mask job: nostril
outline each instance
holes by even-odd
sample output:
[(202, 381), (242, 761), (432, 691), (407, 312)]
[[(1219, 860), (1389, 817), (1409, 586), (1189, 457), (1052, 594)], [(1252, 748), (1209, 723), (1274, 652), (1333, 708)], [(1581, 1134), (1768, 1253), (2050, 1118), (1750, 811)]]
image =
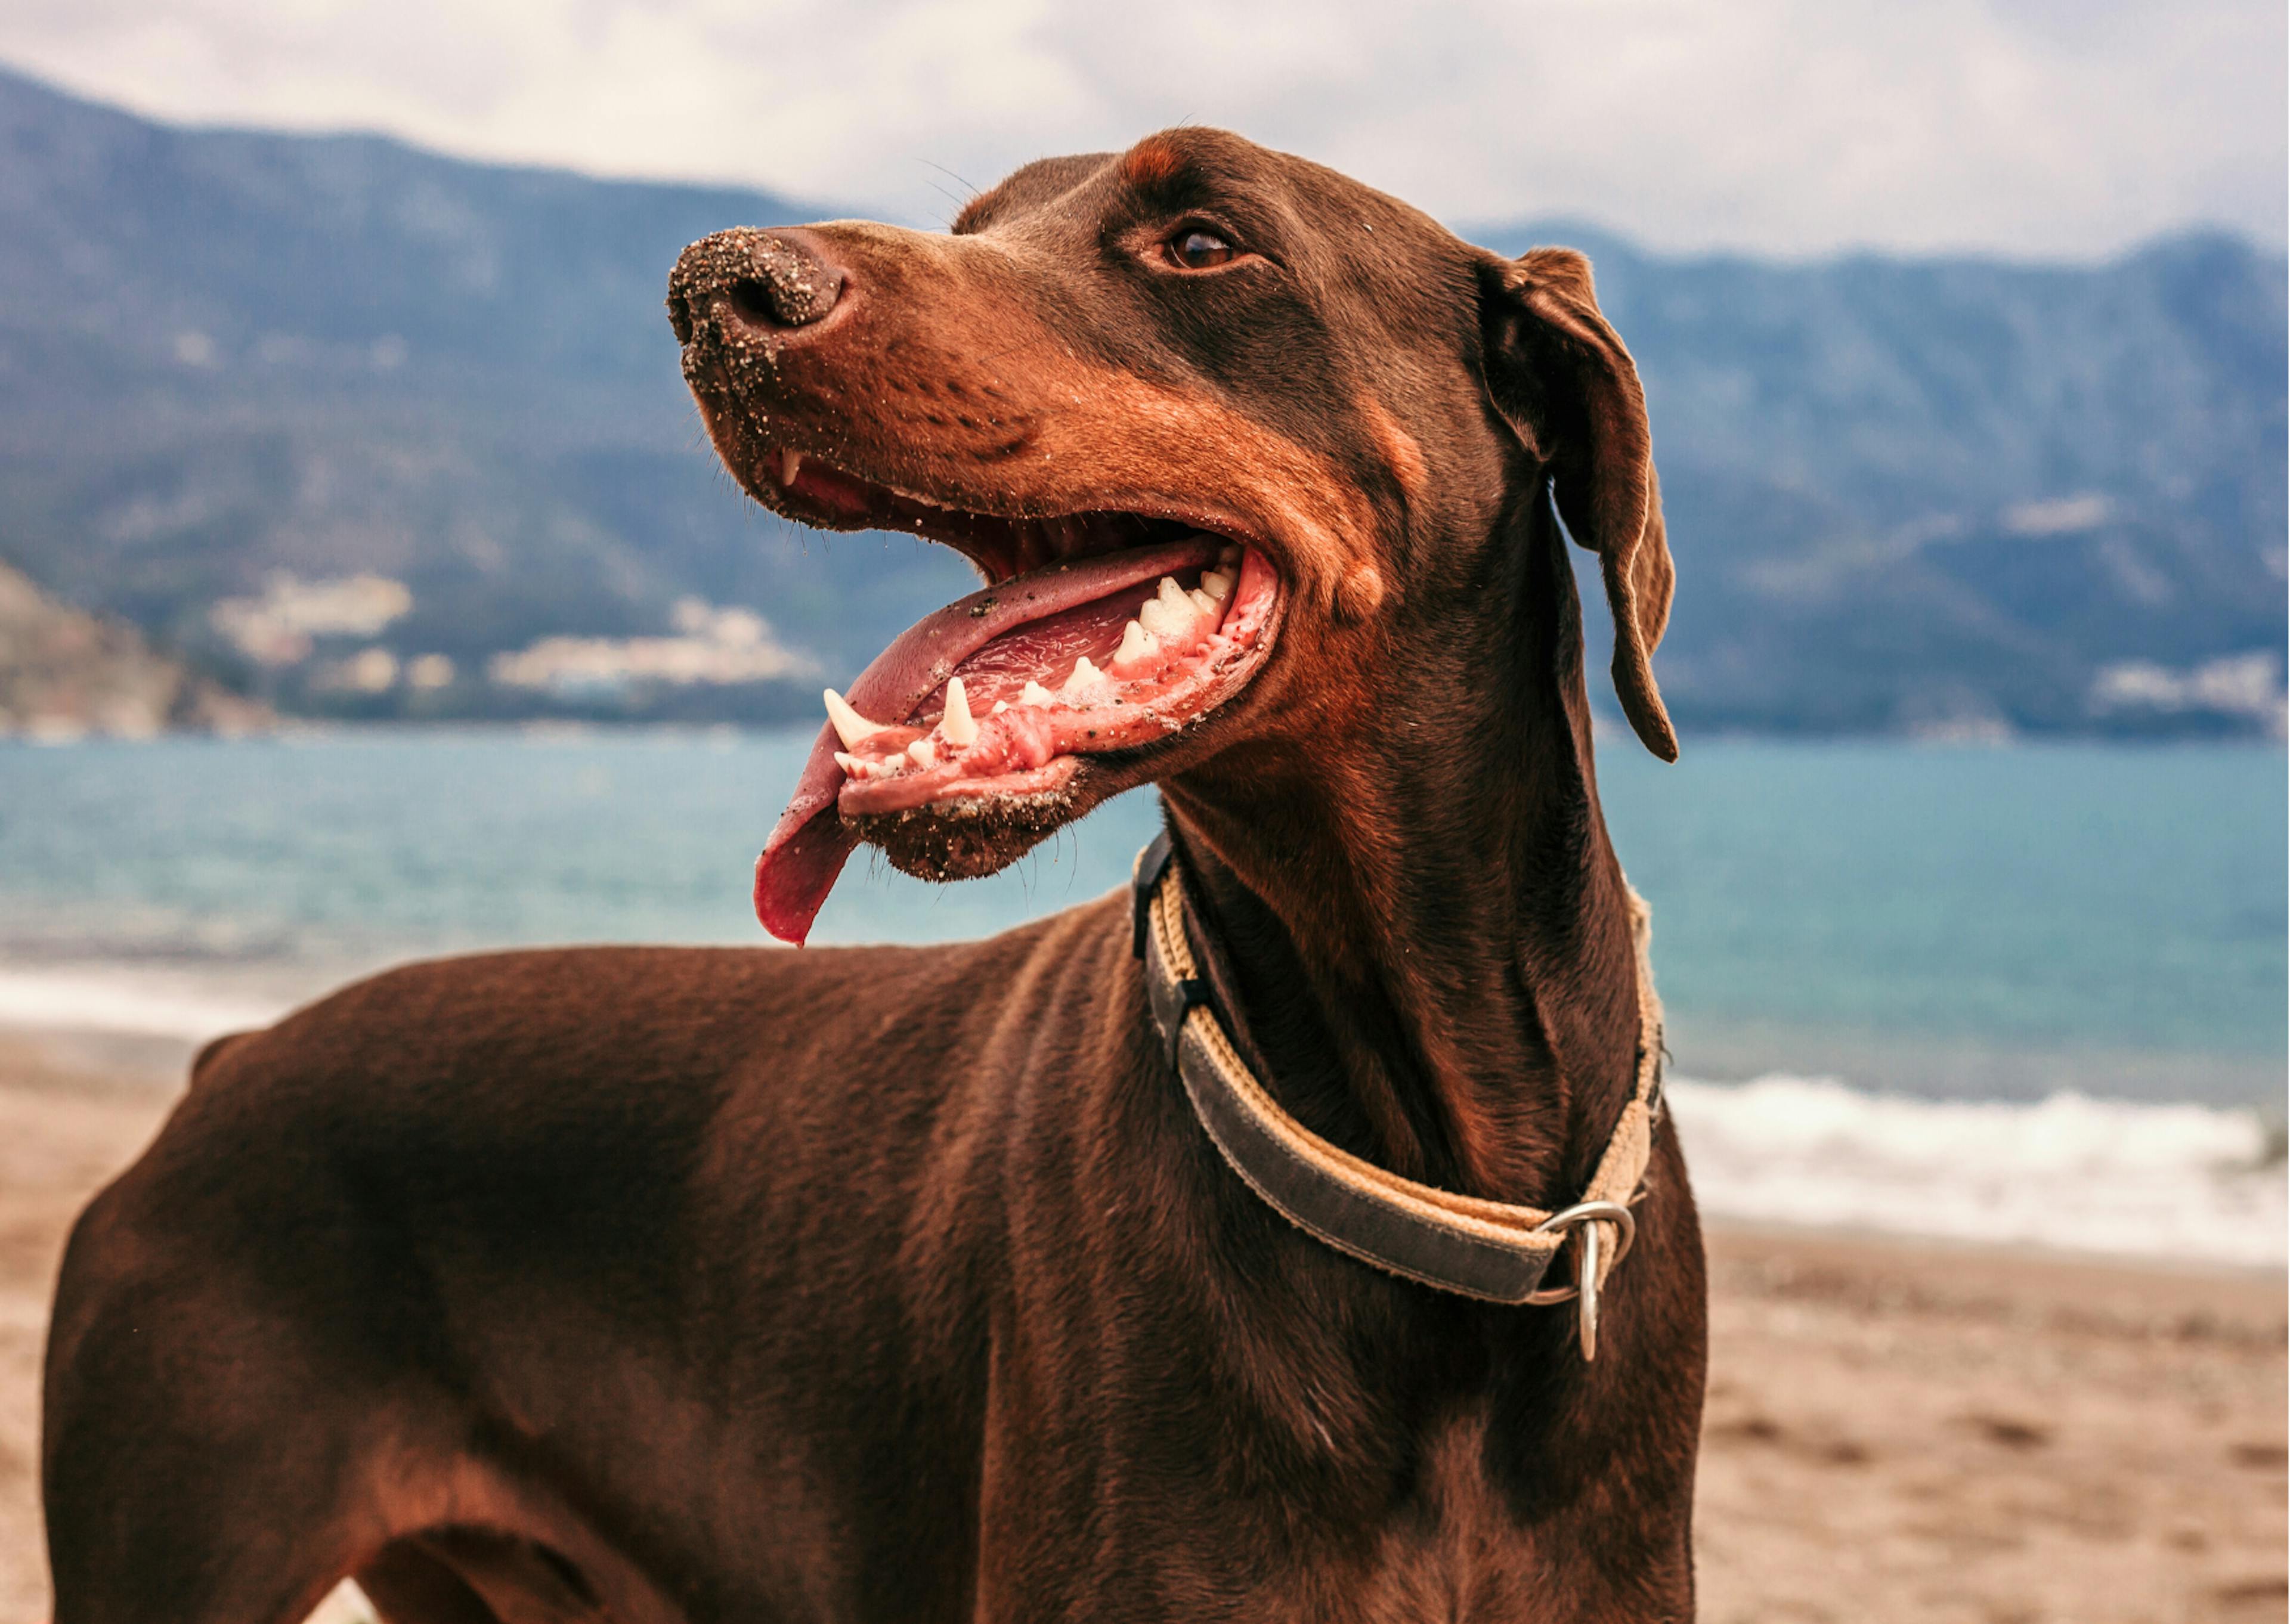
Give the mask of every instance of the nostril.
[(845, 274), (793, 233), (779, 235), (741, 227), (701, 239), (685, 249), (669, 279), (669, 316), (681, 343), (732, 340), (739, 332), (775, 333), (819, 323), (835, 308), (845, 292)]
[(753, 327), (784, 329), (804, 327), (823, 319), (837, 304), (843, 290), (843, 276), (800, 244), (774, 235), (754, 239), (744, 271), (725, 288), (725, 298), (739, 318)]
[(793, 324), (783, 318), (773, 291), (765, 283), (755, 278), (743, 278), (732, 284), (727, 292), (727, 297), (735, 313), (745, 322), (752, 325), (778, 327)]

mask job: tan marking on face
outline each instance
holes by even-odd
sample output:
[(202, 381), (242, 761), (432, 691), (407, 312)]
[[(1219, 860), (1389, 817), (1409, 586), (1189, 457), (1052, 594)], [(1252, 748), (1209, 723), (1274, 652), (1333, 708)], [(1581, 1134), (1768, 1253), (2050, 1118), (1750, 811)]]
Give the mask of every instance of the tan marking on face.
[(1382, 459), (1411, 503), (1421, 500), (1429, 486), (1429, 468), (1418, 443), (1378, 400), (1364, 393), (1358, 399), (1358, 406), (1370, 428)]
[(1133, 147), (1122, 159), (1119, 172), (1122, 179), (1130, 185), (1143, 187), (1164, 183), (1173, 179), (1184, 167), (1183, 156), (1161, 137), (1145, 138)]
[(1372, 618), (1381, 606), (1385, 595), (1384, 580), (1381, 572), (1373, 564), (1360, 563), (1353, 565), (1344, 576), (1337, 591), (1335, 608), (1337, 618), (1353, 624), (1364, 623)]
[(1324, 458), (1213, 400), (1170, 391), (1126, 373), (1092, 370), (1075, 390), (1080, 408), (1044, 416), (1038, 438), (1049, 477), (1060, 485), (1073, 481), (1061, 500), (1078, 505), (1121, 507), (1093, 497), (1109, 477), (1116, 488), (1157, 492), (1229, 513), (1274, 545), (1293, 585), (1326, 607), (1372, 519), (1365, 500)]

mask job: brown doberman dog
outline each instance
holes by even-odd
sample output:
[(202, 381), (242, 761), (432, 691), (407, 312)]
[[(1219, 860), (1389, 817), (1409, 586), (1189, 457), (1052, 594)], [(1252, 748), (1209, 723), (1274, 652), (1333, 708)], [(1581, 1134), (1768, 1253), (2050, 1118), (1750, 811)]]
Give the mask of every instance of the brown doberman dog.
[[(1662, 1128), (1637, 1190), (1636, 1248), (1606, 1284), (1602, 1347), (1586, 1361), (1569, 1310), (1482, 1300), (1379, 1269), (1288, 1219), (1211, 1143), (1157, 1026), (1130, 899), (1112, 896), (982, 942), (929, 949), (533, 951), (409, 965), (210, 1051), (158, 1140), (81, 1219), (65, 1261), (49, 1353), (44, 1474), (59, 1624), (288, 1624), (351, 1573), (394, 1624), (804, 1620), (1683, 1620), (1693, 1613), (1690, 1511), (1705, 1356), (1702, 1252), (1682, 1160)], [(1578, 254), (1553, 248), (1506, 261), (1328, 169), (1191, 127), (1109, 154), (1036, 162), (969, 204), (947, 235), (851, 222), (710, 236), (682, 257), (669, 301), (686, 372), (724, 460), (762, 504), (812, 525), (910, 529), (966, 554), (987, 586), (901, 636), (842, 698), (756, 875), (764, 922), (798, 939), (859, 842), (933, 877), (988, 873), (1114, 793), (1159, 783), (1182, 883), (1172, 953), (1285, 1119), (1383, 1172), (1491, 1202), (1562, 1206), (1582, 1193), (1630, 1100), (1645, 1044), (1629, 896), (1600, 817), (1568, 534), (1600, 557), (1624, 711), (1658, 755), (1676, 749), (1648, 666), (1671, 592), (1642, 392)]]

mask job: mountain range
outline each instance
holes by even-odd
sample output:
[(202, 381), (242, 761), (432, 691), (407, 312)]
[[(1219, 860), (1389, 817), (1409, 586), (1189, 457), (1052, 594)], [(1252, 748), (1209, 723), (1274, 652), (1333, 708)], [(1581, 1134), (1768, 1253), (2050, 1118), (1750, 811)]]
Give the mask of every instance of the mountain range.
[[(837, 213), (751, 190), (620, 181), (453, 160), (380, 137), (294, 135), (161, 125), (0, 70), (0, 557), (64, 604), (132, 626), (167, 654), (283, 712), (396, 718), (560, 716), (751, 722), (803, 716), (909, 620), (973, 584), (959, 559), (908, 538), (803, 533), (749, 504), (716, 464), (683, 387), (661, 298), (677, 252), (709, 230)], [(2182, 235), (2094, 266), (1856, 255), (1804, 263), (1654, 254), (1591, 227), (1543, 220), (1465, 233), (1505, 253), (1559, 241), (1592, 254), (1602, 306), (1637, 356), (1650, 404), (1680, 592), (1658, 669), (1680, 729), (1928, 734), (2281, 732), (2286, 565), (2286, 265), (2283, 254), (2225, 235)]]

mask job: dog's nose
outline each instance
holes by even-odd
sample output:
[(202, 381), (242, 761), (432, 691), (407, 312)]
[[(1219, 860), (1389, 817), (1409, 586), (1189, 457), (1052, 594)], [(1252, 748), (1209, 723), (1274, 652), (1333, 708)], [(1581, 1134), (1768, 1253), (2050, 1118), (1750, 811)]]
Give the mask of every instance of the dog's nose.
[(805, 232), (740, 228), (705, 237), (685, 248), (671, 275), (668, 304), (678, 342), (690, 343), (701, 318), (721, 307), (726, 324), (770, 332), (800, 328), (821, 321), (844, 296), (845, 276)]

